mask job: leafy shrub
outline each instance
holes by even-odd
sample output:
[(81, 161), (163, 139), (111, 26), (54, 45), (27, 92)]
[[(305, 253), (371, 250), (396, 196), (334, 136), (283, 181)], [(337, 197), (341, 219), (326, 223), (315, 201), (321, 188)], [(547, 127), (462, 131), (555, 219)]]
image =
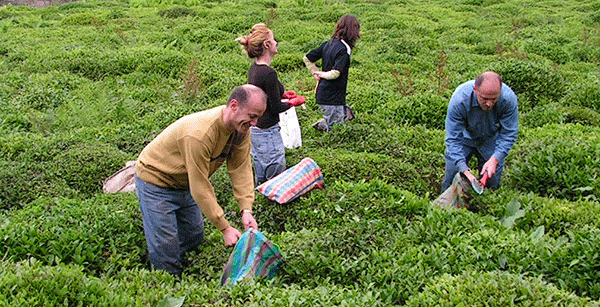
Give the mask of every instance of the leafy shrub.
[(600, 297), (600, 285), (596, 282), (600, 277), (600, 256), (597, 251), (600, 247), (600, 230), (596, 227), (586, 227), (569, 232), (568, 237), (569, 243), (544, 257), (544, 264), (543, 273), (548, 275), (547, 280), (555, 284), (560, 288), (572, 291), (581, 296), (587, 296), (596, 300)]
[(309, 193), (290, 203), (281, 205), (267, 200), (259, 195), (254, 206), (255, 215), (260, 222), (260, 227), (272, 233), (289, 232), (295, 232), (305, 229), (325, 229), (339, 225), (353, 224), (358, 221), (381, 220), (396, 222), (405, 219), (409, 219), (414, 215), (424, 214), (428, 206), (428, 201), (380, 180), (372, 180), (368, 182), (351, 183), (351, 182), (337, 181), (327, 182), (324, 189), (314, 190)]
[(72, 75), (59, 73), (55, 71), (47, 74), (37, 74), (30, 76), (28, 82), (22, 85), (18, 101), (22, 101), (22, 105), (41, 111), (48, 109), (55, 109), (66, 103), (73, 98), (71, 97), (70, 90), (78, 86), (80, 82), (77, 77)]
[(59, 59), (57, 59), (54, 65), (58, 66), (62, 65), (72, 73), (80, 75), (93, 80), (100, 80), (105, 77), (110, 76), (117, 76), (129, 74), (138, 70), (144, 73), (155, 73), (167, 77), (173, 77), (178, 76), (188, 62), (188, 58), (179, 52), (169, 49), (159, 49), (152, 47), (146, 48), (121, 50), (98, 53), (97, 50), (84, 49), (66, 53)]
[(101, 191), (102, 181), (116, 171), (124, 166), (126, 161), (136, 159), (131, 154), (127, 154), (119, 150), (114, 146), (103, 144), (92, 144), (83, 142), (74, 138), (62, 136), (46, 137), (33, 135), (14, 135), (0, 139), (0, 162), (5, 166), (0, 169), (0, 177), (5, 178), (7, 183), (0, 188), (0, 192), (2, 203), (0, 207), (5, 208), (13, 207), (17, 208), (33, 200), (39, 196), (64, 197), (69, 197), (77, 195), (88, 196)]
[(559, 290), (554, 286), (538, 278), (529, 278), (504, 272), (478, 272), (467, 272), (454, 276), (447, 274), (437, 278), (420, 293), (413, 296), (407, 301), (406, 306), (433, 306), (479, 305), (486, 301), (486, 306), (526, 305), (553, 306), (589, 306), (590, 301), (563, 290)]
[(102, 181), (120, 168), (125, 166), (125, 162), (132, 159), (131, 155), (126, 154), (112, 146), (108, 145), (95, 145), (82, 144), (77, 146), (71, 147), (56, 156), (53, 161), (59, 168), (53, 171), (54, 175), (58, 177), (63, 178), (70, 188), (76, 190), (83, 195), (90, 196), (101, 191)]
[(527, 61), (515, 59), (509, 59), (494, 64), (492, 69), (501, 75), (504, 81), (515, 93), (518, 97), (521, 110), (526, 112), (536, 107), (539, 101), (558, 101), (565, 93), (564, 87), (565, 83), (563, 78), (559, 72), (548, 64), (538, 61)]
[[(317, 163), (321, 167), (325, 180), (329, 182), (340, 180), (343, 181), (369, 181), (375, 179), (384, 181), (416, 194), (423, 195), (429, 192), (437, 192), (430, 189), (437, 183), (436, 171), (430, 167), (416, 167), (412, 164), (403, 162), (402, 159), (395, 159), (385, 155), (369, 153), (355, 153), (344, 150), (328, 150), (312, 150), (310, 155)], [(295, 155), (294, 157), (302, 158)]]
[(145, 249), (145, 243), (142, 228), (142, 224), (137, 201), (133, 193), (99, 194), (95, 197), (84, 200), (57, 199), (41, 198), (31, 203), (25, 208), (0, 215), (0, 237), (2, 241), (0, 252), (14, 261), (26, 260), (33, 257), (46, 265), (56, 265), (61, 263), (82, 265), (86, 273), (96, 275), (111, 274), (123, 268), (131, 268), (142, 267), (141, 256)]
[(571, 60), (571, 55), (565, 49), (562, 44), (553, 43), (546, 41), (542, 41), (535, 39), (537, 40), (529, 41), (525, 46), (525, 50), (530, 53), (534, 53), (547, 58), (555, 63), (561, 64), (565, 64)]
[(2, 118), (0, 121), (0, 126), (3, 132), (7, 133), (11, 133), (26, 132), (31, 131), (33, 125), (32, 124), (28, 117), (24, 114), (16, 112), (10, 112), (7, 114), (3, 114)]
[[(419, 292), (431, 278), (445, 273), (456, 274), (462, 272), (464, 267), (468, 267), (472, 270), (493, 270), (504, 269), (515, 272), (526, 271), (539, 266), (537, 255), (543, 251), (546, 245), (543, 241), (534, 242), (528, 235), (507, 232), (492, 220), (478, 217), (464, 211), (428, 210), (427, 215), (418, 215), (409, 223), (400, 219), (391, 223), (378, 220), (356, 220), (353, 225), (337, 226), (320, 229), (299, 231), (294, 234), (286, 233), (276, 240), (286, 254), (285, 275), (281, 278), (305, 286), (314, 286), (325, 281), (353, 287), (371, 287), (382, 284), (380, 298), (388, 304), (401, 304), (412, 295)], [(395, 237), (388, 242), (379, 240), (391, 232)]]
[(276, 56), (274, 59), (272, 67), (277, 71), (282, 71), (286, 72), (294, 70), (298, 70), (305, 69), (305, 65), (302, 59), (303, 54), (295, 53), (287, 53), (289, 54), (284, 54)]
[(565, 108), (560, 104), (555, 102), (551, 102), (536, 107), (525, 113), (520, 115), (519, 122), (519, 127), (541, 127), (545, 125), (552, 124), (561, 124), (565, 122)]
[(590, 126), (600, 127), (600, 112), (584, 107), (574, 106), (566, 107), (565, 110), (566, 113), (564, 122), (567, 123), (579, 124), (583, 125)]
[(357, 152), (367, 152), (386, 155), (421, 167), (439, 159), (443, 164), (444, 141), (444, 131), (426, 129), (421, 126), (398, 125), (387, 119), (382, 120), (372, 116), (361, 116), (354, 120), (340, 125), (334, 125), (332, 130), (328, 134), (314, 133), (312, 127), (308, 132), (303, 129), (303, 136), (307, 135), (311, 141), (310, 145), (319, 148), (342, 148)]
[(472, 199), (470, 203), (473, 207), (477, 208), (479, 214), (487, 215), (491, 215), (500, 220), (506, 215), (507, 209), (511, 201), (517, 201), (524, 212), (523, 216), (515, 221), (514, 227), (522, 230), (526, 232), (532, 232), (538, 227), (543, 226), (547, 235), (556, 238), (567, 235), (569, 231), (586, 226), (595, 227), (599, 226), (600, 209), (595, 201), (586, 200), (572, 201), (538, 196), (531, 192), (526, 193), (505, 189), (501, 189), (497, 191), (487, 191), (483, 194)]
[(70, 15), (61, 20), (61, 25), (65, 26), (69, 25), (70, 26), (82, 26), (91, 25), (96, 17), (95, 16), (97, 15), (90, 13), (85, 12), (87, 13), (78, 13)]
[(130, 305), (134, 302), (131, 297), (119, 291), (112, 289), (110, 285), (97, 278), (87, 276), (83, 271), (83, 267), (76, 265), (70, 265), (60, 264), (56, 266), (46, 266), (34, 258), (11, 265), (2, 266), (2, 273), (0, 273), (0, 290), (3, 294), (0, 298), (0, 304), (36, 306), (56, 306), (60, 305), (79, 306), (87, 305), (100, 306)]
[(530, 191), (545, 196), (562, 198), (572, 200), (582, 197), (594, 198), (600, 191), (600, 181), (592, 174), (597, 174), (600, 170), (600, 150), (597, 129), (593, 128), (569, 124), (559, 125), (550, 125), (539, 128), (524, 131), (521, 137), (524, 141), (518, 142), (515, 146), (512, 156), (507, 159), (507, 166), (506, 183), (508, 187), (523, 191)]
[(46, 162), (37, 162), (39, 163), (27, 162), (0, 161), (0, 180), (5, 183), (0, 187), (0, 209), (16, 209), (40, 197), (51, 196), (75, 197), (78, 193), (67, 185), (62, 179), (56, 177), (51, 173), (46, 171), (55, 167), (52, 163)]
[(172, 18), (172, 19), (189, 16), (195, 16), (196, 14), (193, 10), (187, 7), (178, 7), (180, 6), (161, 10), (158, 13), (159, 16), (166, 18)]
[(596, 111), (600, 111), (600, 91), (597, 89), (600, 88), (600, 79), (596, 78), (589, 78), (577, 82), (573, 82), (564, 98), (565, 104), (585, 107)]
[(391, 113), (390, 115), (396, 122), (405, 123), (409, 125), (422, 125), (429, 129), (438, 129), (443, 130), (445, 126), (445, 118), (449, 99), (445, 97), (428, 93), (425, 94), (415, 95), (402, 98), (389, 104), (385, 108), (385, 110)]

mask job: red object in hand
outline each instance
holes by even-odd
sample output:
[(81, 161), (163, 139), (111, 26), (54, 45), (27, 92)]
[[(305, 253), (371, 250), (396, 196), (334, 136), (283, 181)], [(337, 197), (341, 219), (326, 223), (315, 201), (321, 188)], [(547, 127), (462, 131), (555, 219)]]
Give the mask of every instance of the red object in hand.
[(305, 103), (305, 97), (299, 95), (295, 97), (288, 100), (290, 101), (286, 102), (291, 106), (297, 106), (301, 105)]
[(288, 99), (292, 99), (298, 96), (297, 95), (294, 91), (286, 91), (285, 93), (284, 91), (283, 98)]
[(489, 178), (489, 176), (487, 172), (485, 172), (480, 180), (482, 186), (485, 187)]

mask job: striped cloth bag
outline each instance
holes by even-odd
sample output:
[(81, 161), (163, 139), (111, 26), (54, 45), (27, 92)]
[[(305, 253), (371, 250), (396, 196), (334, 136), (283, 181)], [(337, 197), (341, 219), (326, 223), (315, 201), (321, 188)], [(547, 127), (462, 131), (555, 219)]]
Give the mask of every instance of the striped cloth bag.
[(273, 278), (280, 264), (284, 261), (278, 246), (270, 241), (259, 231), (250, 227), (241, 237), (238, 241), (234, 249), (224, 270), (221, 280), (221, 286), (228, 284), (234, 285), (238, 282), (259, 277), (264, 277), (268, 279)]
[(281, 204), (287, 203), (306, 193), (314, 188), (323, 188), (324, 184), (324, 180), (321, 170), (314, 160), (310, 158), (304, 158), (301, 162), (273, 178), (260, 185), (256, 188), (259, 192), (269, 199)]
[(472, 197), (470, 192), (474, 190), (471, 185), (466, 176), (459, 172), (458, 172), (453, 179), (452, 184), (436, 199), (432, 203), (432, 205), (441, 207), (446, 208), (452, 207), (457, 208), (468, 208), (468, 202)]

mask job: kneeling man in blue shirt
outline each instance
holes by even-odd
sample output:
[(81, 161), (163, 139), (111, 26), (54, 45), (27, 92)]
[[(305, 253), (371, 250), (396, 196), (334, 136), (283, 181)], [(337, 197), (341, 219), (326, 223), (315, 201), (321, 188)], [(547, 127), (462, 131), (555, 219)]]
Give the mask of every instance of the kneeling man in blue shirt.
[(518, 129), (518, 116), (517, 97), (510, 87), (503, 83), (500, 75), (491, 71), (480, 74), (476, 79), (464, 83), (457, 87), (453, 94), (449, 104), (445, 123), (446, 135), (445, 165), (446, 173), (442, 186), (442, 192), (448, 188), (457, 172), (463, 172), (471, 182), (477, 179), (468, 167), (469, 161), (475, 155), (478, 161), (478, 170), (481, 175), (487, 172), (489, 179), (487, 186), (496, 190), (499, 186), (505, 159), (517, 139)]

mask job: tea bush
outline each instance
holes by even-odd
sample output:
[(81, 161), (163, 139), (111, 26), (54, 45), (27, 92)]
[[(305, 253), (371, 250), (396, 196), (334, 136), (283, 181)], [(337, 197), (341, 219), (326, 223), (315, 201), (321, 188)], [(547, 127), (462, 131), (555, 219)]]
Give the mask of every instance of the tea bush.
[(594, 175), (600, 170), (600, 162), (598, 158), (600, 151), (597, 128), (568, 124), (563, 125), (551, 125), (529, 130), (524, 130), (520, 137), (522, 141), (515, 146), (512, 156), (507, 161), (506, 185), (517, 190), (534, 192), (544, 196), (550, 196), (572, 200), (583, 197), (587, 197), (596, 200), (600, 190), (600, 183)]
[(175, 7), (167, 9), (160, 10), (158, 13), (159, 16), (167, 18), (176, 18), (190, 16), (195, 16), (196, 14), (193, 10), (187, 7), (179, 6), (180, 7)]
[(587, 299), (579, 297), (567, 291), (560, 290), (539, 278), (525, 277), (504, 272), (478, 272), (474, 271), (452, 276), (447, 274), (437, 278), (420, 293), (413, 296), (407, 301), (406, 306), (433, 306), (481, 305), (484, 300), (487, 306), (501, 306), (527, 304), (538, 306), (590, 306), (591, 302)]
[[(600, 7), (597, 1), (527, 2), (511, 0), (398, 1), (260, 0), (242, 1), (166, 0), (117, 2), (93, 0), (43, 8), (0, 6), (0, 170), (4, 184), (0, 191), (0, 305), (167, 305), (180, 297), (186, 305), (249, 306), (374, 306), (443, 304), (453, 298), (475, 305), (500, 303), (527, 305), (595, 305), (600, 293), (597, 284), (598, 216), (598, 65), (600, 45), (595, 15)], [(218, 282), (231, 248), (223, 247), (222, 234), (207, 222), (205, 245), (185, 257), (184, 277), (177, 282), (168, 274), (148, 270), (137, 200), (133, 194), (102, 195), (99, 182), (135, 158), (150, 140), (177, 118), (224, 103), (234, 87), (246, 82), (250, 62), (234, 39), (259, 21), (270, 25), (281, 45), (272, 63), (285, 87), (307, 97), (306, 110), (298, 108), (304, 146), (287, 152), (288, 167), (312, 156), (323, 169), (326, 185), (282, 206), (257, 195), (254, 212), (262, 231), (280, 247), (286, 261), (275, 278), (220, 288)], [(486, 70), (497, 70), (520, 97), (520, 137), (507, 160), (503, 188), (475, 197), (473, 211), (430, 208), (430, 201), (437, 196), (444, 169), (444, 122), (446, 106), (455, 87)], [(302, 55), (329, 39), (340, 16), (353, 13), (361, 23), (361, 38), (353, 49), (347, 99), (358, 117), (323, 134), (309, 126), (323, 116), (314, 101), (314, 79), (302, 64)], [(241, 230), (237, 205), (224, 167), (210, 178), (228, 220)]]
[(63, 67), (72, 73), (85, 77), (92, 80), (100, 80), (109, 76), (117, 76), (129, 74), (138, 71), (142, 73), (155, 73), (165, 77), (174, 77), (178, 76), (189, 61), (189, 58), (183, 54), (175, 50), (149, 47), (120, 50), (107, 50), (101, 53), (93, 49), (82, 48), (77, 50), (66, 52), (58, 59), (54, 59), (48, 63), (51, 69)]
[(527, 232), (532, 232), (538, 227), (543, 226), (547, 235), (557, 238), (561, 236), (565, 236), (567, 232), (579, 228), (589, 226), (598, 228), (600, 226), (598, 220), (600, 213), (597, 202), (588, 200), (570, 201), (561, 199), (544, 197), (538, 196), (531, 192), (527, 193), (520, 192), (513, 190), (501, 189), (497, 191), (488, 190), (483, 195), (473, 198), (470, 204), (477, 209), (479, 214), (495, 216), (500, 222), (505, 218), (511, 201), (517, 201), (521, 210), (524, 210), (524, 216), (516, 220), (514, 227)]
[(309, 146), (317, 148), (341, 148), (357, 152), (367, 152), (385, 155), (411, 163), (420, 167), (427, 165), (441, 158), (443, 164), (444, 140), (444, 131), (431, 130), (421, 126), (398, 125), (392, 121), (377, 119), (373, 116), (361, 116), (353, 121), (340, 125), (334, 125), (331, 131), (326, 134), (316, 132), (313, 128), (303, 129), (303, 133), (309, 140)]
[(565, 123), (582, 124), (580, 125), (600, 127), (600, 113), (597, 111), (588, 108), (576, 106), (572, 106), (570, 107), (566, 107), (565, 110), (567, 112), (565, 115)]
[(583, 80), (579, 80), (570, 85), (570, 89), (564, 99), (567, 104), (581, 106), (591, 109), (595, 111), (600, 111), (600, 94), (598, 90), (600, 86), (600, 80), (597, 75), (595, 78), (587, 78)]
[(55, 196), (76, 197), (79, 193), (71, 188), (60, 178), (55, 177), (54, 174), (46, 172), (47, 169), (56, 166), (48, 162), (44, 163), (0, 161), (0, 178), (4, 183), (0, 188), (0, 209), (16, 209), (40, 197), (50, 197)]
[(40, 198), (31, 203), (27, 207), (0, 215), (0, 237), (2, 241), (0, 252), (13, 261), (27, 260), (32, 257), (37, 259), (45, 265), (56, 265), (61, 263), (82, 265), (86, 274), (97, 275), (110, 275), (122, 269), (143, 267), (141, 256), (145, 250), (145, 242), (137, 200), (132, 193), (118, 195), (98, 195), (89, 199), (81, 200)]
[[(458, 214), (445, 210), (434, 210), (423, 216), (417, 216), (410, 224), (398, 218), (396, 222), (385, 222), (381, 220), (355, 220), (352, 224), (319, 230), (304, 230), (294, 233), (284, 234), (280, 238), (274, 237), (286, 253), (285, 275), (280, 278), (303, 285), (312, 286), (327, 280), (340, 285), (365, 287), (369, 285), (383, 285), (381, 296), (384, 301), (390, 304), (399, 304), (420, 291), (431, 278), (445, 273), (452, 274), (460, 273), (465, 266), (475, 270), (493, 270), (504, 269), (514, 272), (524, 272), (540, 266), (535, 255), (540, 255), (547, 245), (540, 241), (535, 245), (528, 235), (511, 233), (500, 229), (499, 225), (490, 220), (482, 219), (471, 214)], [(394, 238), (388, 238), (391, 232)]]
[(46, 266), (34, 258), (11, 264), (1, 264), (2, 271), (0, 275), (0, 289), (2, 293), (0, 297), (0, 304), (13, 305), (42, 306), (56, 306), (60, 305), (79, 306), (91, 305), (96, 306), (123, 306), (132, 304), (134, 299), (124, 293), (112, 289), (111, 285), (99, 279), (85, 274), (82, 266), (70, 264), (59, 264), (55, 266)]
[(550, 254), (543, 257), (544, 263), (541, 273), (548, 275), (547, 280), (555, 284), (560, 288), (569, 290), (581, 296), (585, 296), (597, 299), (600, 295), (600, 285), (595, 282), (600, 277), (598, 248), (600, 248), (600, 232), (597, 227), (586, 227), (569, 232), (567, 237), (569, 243)]
[(530, 128), (539, 127), (550, 124), (563, 124), (567, 116), (565, 107), (560, 104), (556, 102), (551, 102), (537, 107), (523, 114), (519, 114), (519, 125), (521, 128), (526, 127)]
[(69, 186), (83, 195), (90, 196), (101, 191), (103, 180), (125, 165), (124, 161), (133, 160), (136, 158), (123, 152), (110, 145), (95, 145), (82, 144), (70, 148), (59, 154), (53, 159), (53, 163), (61, 167), (55, 170), (51, 170), (55, 176), (62, 178)]
[(114, 146), (108, 144), (86, 143), (73, 136), (64, 136), (44, 137), (33, 134), (29, 135), (12, 135), (0, 139), (0, 157), (4, 158), (1, 162), (4, 166), (0, 172), (0, 176), (8, 180), (0, 189), (2, 208), (19, 207), (33, 200), (39, 196), (63, 197), (78, 196), (88, 197), (101, 191), (102, 181), (116, 171), (124, 166), (126, 161), (135, 159), (135, 156), (122, 152)]
[(437, 183), (437, 178), (433, 169), (424, 167), (418, 168), (409, 163), (405, 163), (402, 159), (395, 159), (385, 155), (369, 153), (356, 153), (341, 149), (327, 149), (325, 150), (311, 150), (310, 152), (302, 151), (302, 156), (299, 156), (300, 151), (296, 151), (290, 158), (294, 157), (300, 159), (304, 156), (309, 156), (314, 159), (321, 168), (326, 181), (330, 182), (339, 180), (344, 181), (358, 181), (365, 180), (367, 181), (375, 179), (382, 180), (417, 194), (424, 194), (431, 191), (430, 187)]
[(404, 123), (412, 126), (421, 125), (429, 129), (438, 129), (443, 130), (445, 125), (445, 120), (449, 98), (432, 94), (421, 94), (402, 98), (389, 104), (385, 107), (382, 115), (399, 123)]
[(405, 219), (411, 219), (413, 215), (425, 214), (428, 205), (428, 201), (380, 180), (370, 180), (372, 181), (355, 183), (340, 181), (326, 181), (325, 189), (313, 190), (308, 194), (288, 204), (279, 204), (267, 200), (259, 194), (254, 209), (260, 221), (260, 227), (272, 233), (285, 232), (295, 232), (305, 229), (326, 229), (338, 225), (353, 224), (357, 221), (370, 220), (382, 220), (394, 222)]
[(518, 97), (520, 111), (528, 111), (535, 108), (540, 101), (559, 101), (561, 97), (565, 94), (565, 82), (559, 71), (557, 71), (548, 63), (541, 61), (527, 61), (515, 59), (508, 59), (493, 65), (492, 69), (498, 73), (503, 77), (503, 82), (507, 84), (515, 93)]

